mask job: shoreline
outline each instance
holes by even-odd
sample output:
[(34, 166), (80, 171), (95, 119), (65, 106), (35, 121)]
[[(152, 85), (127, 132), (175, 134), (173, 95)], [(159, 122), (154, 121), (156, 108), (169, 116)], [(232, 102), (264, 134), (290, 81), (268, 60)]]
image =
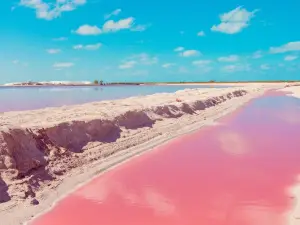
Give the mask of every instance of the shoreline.
[(4, 88), (19, 87), (35, 87), (39, 88), (48, 87), (104, 87), (109, 86), (107, 87), (114, 86), (138, 86), (143, 84), (107, 84), (103, 85), (95, 84), (69, 84), (71, 85), (63, 84), (59, 85), (51, 84), (52, 85), (48, 84), (50, 85), (0, 85), (0, 88)]
[(114, 86), (162, 86), (164, 85), (169, 86), (167, 85), (176, 86), (198, 86), (196, 85), (203, 86), (239, 86), (260, 85), (278, 85), (282, 84), (289, 85), (299, 85), (300, 81), (283, 81), (285, 82), (279, 81), (259, 81), (255, 82), (187, 82), (179, 83), (181, 82), (176, 83), (172, 82), (143, 82), (121, 83), (123, 82), (117, 83), (110, 83), (99, 85), (101, 84), (92, 84), (94, 83), (86, 84), (83, 83), (79, 84), (39, 84), (31, 85), (23, 84), (25, 85), (19, 84), (0, 84), (0, 88), (7, 87), (5, 88), (14, 87), (104, 87), (109, 86), (107, 87)]
[[(0, 214), (6, 224), (22, 224), (21, 221), (28, 220), (34, 215), (44, 212), (47, 209), (55, 202), (80, 186), (101, 173), (113, 168), (121, 163), (150, 150), (176, 137), (196, 131), (203, 126), (212, 125), (216, 119), (220, 118), (234, 111), (248, 102), (252, 99), (261, 95), (268, 89), (274, 88), (274, 86), (264, 87), (255, 85), (255, 87), (232, 88), (216, 89), (202, 89), (179, 91), (172, 94), (156, 94), (151, 96), (139, 97), (134, 97), (122, 100), (106, 101), (99, 103), (88, 103), (83, 105), (31, 111), (6, 113), (6, 118), (0, 117), (0, 129), (9, 127), (13, 128), (22, 121), (21, 126), (23, 128), (35, 130), (42, 128), (48, 132), (48, 138), (52, 136), (52, 141), (60, 141), (59, 136), (55, 136), (53, 132), (59, 124), (65, 123), (55, 110), (67, 112), (81, 110), (89, 105), (90, 111), (94, 111), (93, 105), (99, 109), (100, 105), (106, 108), (107, 104), (113, 105), (117, 108), (118, 104), (122, 106), (121, 117), (116, 114), (109, 119), (117, 116), (122, 125), (120, 138), (110, 143), (106, 142), (104, 143), (94, 142), (80, 153), (66, 152), (62, 154), (58, 152), (54, 153), (54, 157), (53, 161), (50, 160), (47, 165), (49, 170), (60, 170), (56, 167), (66, 163), (64, 160), (70, 161), (75, 160), (74, 164), (70, 164), (71, 169), (66, 168), (62, 175), (55, 176), (54, 172), (55, 181), (45, 181), (45, 185), (37, 189), (31, 190), (35, 195), (20, 199), (16, 196), (8, 203), (0, 204)], [(40, 117), (37, 121), (32, 121), (33, 117), (45, 113), (51, 113), (55, 121), (48, 118), (46, 122), (41, 123), (37, 126), (38, 121), (45, 121)], [(36, 173), (21, 179), (22, 187), (36, 178), (40, 178), (38, 173)], [(127, 118), (131, 116), (127, 109), (135, 110), (144, 109), (142, 114), (133, 114), (133, 118)], [(40, 202), (39, 206), (30, 206), (30, 200), (36, 197)], [(144, 123), (148, 120), (145, 116), (145, 111), (147, 116), (153, 117), (150, 119), (156, 121), (150, 126)], [(95, 115), (90, 117), (81, 117), (85, 121), (92, 121), (100, 117)], [(11, 181), (10, 188), (20, 189), (19, 185)], [(108, 114), (99, 116), (109, 120)], [(229, 93), (236, 93), (231, 97), (226, 99)], [(195, 107), (193, 114), (190, 110), (191, 106)], [(144, 102), (148, 102), (148, 105), (139, 106)], [(134, 124), (136, 120), (140, 121), (142, 124)], [(180, 102), (175, 101), (176, 98), (181, 98)], [(154, 112), (159, 113), (160, 117), (152, 113)], [(71, 133), (74, 138), (76, 138), (76, 133)], [(16, 115), (20, 121), (15, 121)], [(57, 159), (55, 154), (61, 154)], [(13, 217), (17, 212), (18, 218)], [(157, 97), (159, 97), (164, 100), (159, 101)], [(111, 125), (107, 122), (106, 128)], [(24, 115), (22, 119), (18, 114)], [(74, 118), (80, 118), (77, 114)], [(72, 117), (67, 121), (73, 121)], [(277, 87), (282, 88), (283, 84)], [(136, 103), (128, 107), (131, 103)], [(204, 102), (208, 104), (206, 108)], [(173, 108), (177, 106), (177, 111)], [(23, 168), (24, 171), (29, 168)], [(15, 201), (18, 203), (14, 206)]]

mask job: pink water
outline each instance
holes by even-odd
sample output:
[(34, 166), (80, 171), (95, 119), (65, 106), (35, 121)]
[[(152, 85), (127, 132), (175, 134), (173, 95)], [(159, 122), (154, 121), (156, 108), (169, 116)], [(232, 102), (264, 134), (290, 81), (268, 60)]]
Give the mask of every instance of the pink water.
[(300, 124), (300, 102), (296, 99), (280, 96), (269, 96), (255, 100), (237, 113), (221, 121), (221, 125), (207, 128), (193, 134), (182, 137), (126, 163), (100, 176), (62, 200), (49, 212), (36, 220), (31, 224), (38, 225), (80, 225), (84, 224), (89, 225), (192, 225), (287, 225), (286, 215), (292, 208), (295, 202), (288, 192), (289, 188), (297, 185), (297, 177), (300, 172), (300, 140), (299, 136)]
[[(0, 87), (0, 113), (2, 112), (38, 109), (48, 107), (57, 107), (67, 105), (81, 104), (91, 102), (126, 98), (135, 96), (148, 95), (159, 93), (171, 93), (188, 88), (208, 88), (208, 86), (202, 85), (193, 85), (189, 86), (183, 85), (118, 85), (114, 86), (89, 87), (71, 86), (63, 86), (49, 87), (45, 86), (43, 87), (39, 86), (31, 87), (27, 86), (21, 87)], [(230, 86), (225, 86), (211, 86), (215, 88), (225, 88)]]

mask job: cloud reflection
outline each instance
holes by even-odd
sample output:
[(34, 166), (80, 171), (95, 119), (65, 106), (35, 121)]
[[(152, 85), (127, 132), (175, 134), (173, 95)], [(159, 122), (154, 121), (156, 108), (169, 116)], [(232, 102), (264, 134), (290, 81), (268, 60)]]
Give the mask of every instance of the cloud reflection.
[(237, 132), (228, 130), (228, 131), (221, 132), (217, 137), (221, 150), (222, 150), (227, 153), (233, 155), (242, 155), (247, 153), (250, 152), (250, 148), (248, 140), (241, 134)]
[(99, 204), (106, 203), (104, 202), (108, 201), (110, 196), (116, 196), (124, 200), (122, 201), (132, 206), (142, 206), (147, 207), (153, 210), (155, 214), (162, 215), (169, 215), (175, 213), (175, 207), (170, 200), (160, 193), (153, 188), (145, 187), (141, 190), (129, 190), (126, 186), (119, 182), (101, 179), (96, 179), (87, 185), (75, 192), (74, 195)]

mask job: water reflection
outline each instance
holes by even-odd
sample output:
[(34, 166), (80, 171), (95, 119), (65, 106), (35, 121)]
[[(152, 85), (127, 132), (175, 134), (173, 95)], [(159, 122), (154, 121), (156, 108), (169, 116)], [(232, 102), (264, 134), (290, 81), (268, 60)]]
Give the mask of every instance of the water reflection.
[(51, 211), (33, 223), (37, 225), (87, 224), (134, 225), (245, 225), (292, 225), (299, 224), (299, 212), (297, 203), (300, 198), (300, 190), (298, 177), (300, 173), (300, 140), (298, 136), (300, 124), (286, 119), (285, 116), (295, 115), (300, 113), (299, 107), (300, 101), (291, 98), (278, 96), (271, 96), (255, 100), (237, 114), (221, 121), (222, 125), (205, 128), (197, 133), (177, 139), (157, 149), (120, 166), (113, 170), (97, 178), (62, 201)]
[(122, 199), (126, 205), (136, 205), (140, 207), (147, 207), (153, 210), (154, 214), (166, 215), (170, 215), (175, 213), (175, 207), (172, 202), (160, 193), (153, 187), (145, 187), (139, 195), (122, 183), (113, 180), (105, 179), (102, 180), (96, 180), (74, 193), (74, 197), (81, 198), (92, 202), (98, 204), (102, 204), (106, 202), (110, 197), (115, 196)]
[(228, 130), (221, 133), (216, 137), (216, 139), (219, 143), (220, 149), (229, 154), (236, 155), (241, 155), (246, 154), (246, 153), (251, 151), (251, 143), (248, 143), (248, 140), (240, 133), (231, 131), (229, 128)]
[[(127, 98), (129, 97), (141, 95), (148, 95), (158, 93), (169, 93), (188, 88), (208, 88), (207, 86), (195, 85), (185, 86), (187, 85), (121, 85), (117, 86), (87, 87), (74, 86), (64, 87), (38, 87), (40, 86), (32, 87), (0, 87), (0, 112), (14, 111), (19, 110), (29, 110), (50, 107), (54, 107), (66, 105), (71, 105), (97, 101), (117, 99)], [(229, 86), (216, 86), (213, 88), (225, 88)]]

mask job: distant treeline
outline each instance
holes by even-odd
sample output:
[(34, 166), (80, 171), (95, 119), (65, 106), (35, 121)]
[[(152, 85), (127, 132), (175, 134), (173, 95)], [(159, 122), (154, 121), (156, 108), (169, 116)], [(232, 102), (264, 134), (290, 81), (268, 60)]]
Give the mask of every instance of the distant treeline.
[(106, 83), (106, 85), (140, 85), (144, 83), (134, 83), (120, 82), (115, 82), (111, 83)]
[(129, 82), (118, 82), (106, 83), (105, 84), (103, 80), (94, 80), (93, 83), (93, 85), (139, 85), (143, 83)]

